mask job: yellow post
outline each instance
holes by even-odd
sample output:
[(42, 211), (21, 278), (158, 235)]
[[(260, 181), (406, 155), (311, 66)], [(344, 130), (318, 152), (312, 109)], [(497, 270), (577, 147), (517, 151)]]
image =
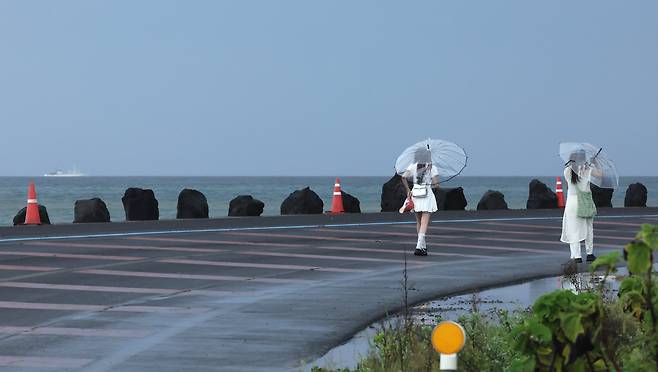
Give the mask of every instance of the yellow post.
[(452, 321), (443, 321), (436, 326), (433, 331), (431, 337), (432, 344), (434, 348), (440, 355), (440, 370), (457, 370), (457, 353), (462, 350), (465, 343), (465, 331), (461, 325)]

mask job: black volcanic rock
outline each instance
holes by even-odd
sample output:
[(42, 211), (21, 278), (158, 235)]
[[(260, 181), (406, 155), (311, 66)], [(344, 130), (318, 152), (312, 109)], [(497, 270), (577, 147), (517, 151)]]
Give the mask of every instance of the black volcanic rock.
[(177, 207), (177, 212), (176, 219), (190, 219), (209, 218), (209, 209), (207, 200), (204, 194), (199, 191), (191, 189), (183, 189), (178, 196)]
[(127, 188), (122, 199), (127, 221), (154, 220), (159, 220), (159, 215), (158, 202), (155, 197), (154, 193), (151, 189), (131, 188)]
[(322, 214), (324, 205), (323, 202), (317, 194), (308, 187), (298, 190), (297, 190), (290, 194), (281, 204), (280, 211), (282, 215), (297, 214)]
[(343, 205), (345, 213), (361, 213), (360, 204), (360, 200), (355, 197), (341, 190), (343, 201)]
[(547, 185), (536, 179), (533, 179), (529, 185), (529, 196), (527, 202), (527, 209), (553, 209), (558, 208), (557, 196)]
[[(23, 225), (25, 221), (27, 207), (24, 207), (19, 211), (13, 219), (13, 226), (19, 225)], [(39, 205), (39, 213), (41, 224), (47, 225), (51, 224), (49, 218), (46, 207), (42, 205)]]
[(99, 223), (110, 222), (110, 213), (104, 201), (99, 198), (91, 198), (93, 199), (78, 200), (75, 202), (74, 209), (74, 219), (73, 223)]
[(504, 196), (500, 191), (489, 190), (484, 193), (479, 202), (477, 206), (477, 210), (507, 210), (508, 206), (505, 200)]
[(636, 183), (629, 185), (626, 191), (624, 202), (624, 207), (646, 207), (646, 205), (648, 194), (647, 188), (641, 183)]
[(592, 197), (595, 204), (597, 208), (606, 207), (613, 207), (612, 203), (612, 199), (614, 190), (610, 188), (600, 188), (594, 184), (590, 184), (590, 188), (592, 193)]
[[(402, 206), (407, 196), (405, 189), (401, 181), (401, 175), (396, 174), (382, 186), (381, 203), (381, 212), (397, 212)], [(412, 182), (408, 185), (412, 188)]]
[(259, 200), (255, 199), (250, 195), (240, 195), (230, 201), (229, 207), (228, 216), (260, 216), (263, 212), (265, 206), (263, 202)]
[(441, 187), (437, 189), (433, 189), (436, 198), (438, 210), (465, 210), (468, 203), (465, 197), (463, 187), (449, 188)]

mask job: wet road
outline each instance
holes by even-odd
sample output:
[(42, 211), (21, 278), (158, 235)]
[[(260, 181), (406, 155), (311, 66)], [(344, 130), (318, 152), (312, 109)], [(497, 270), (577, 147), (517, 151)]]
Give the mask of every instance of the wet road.
[[(405, 249), (409, 269), (410, 301), (414, 303), (453, 293), (537, 277), (558, 274), (569, 257), (567, 244), (560, 243), (560, 211), (437, 212), (428, 235), (429, 257), (414, 257), (415, 228), (410, 215), (386, 214), (244, 218), (198, 221), (176, 221), (0, 228), (0, 370), (167, 371), (262, 371), (293, 370), (304, 362), (311, 361), (367, 325), (402, 306), (402, 272)], [(595, 243), (598, 254), (620, 248), (633, 237), (641, 223), (658, 223), (658, 208), (601, 210), (595, 224)]]

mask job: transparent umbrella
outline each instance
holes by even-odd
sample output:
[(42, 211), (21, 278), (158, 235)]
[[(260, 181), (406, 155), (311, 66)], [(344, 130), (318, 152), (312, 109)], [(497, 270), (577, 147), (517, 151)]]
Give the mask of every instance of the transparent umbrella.
[(405, 149), (397, 159), (395, 167), (397, 174), (401, 175), (411, 166), (415, 164), (430, 164), (438, 169), (440, 182), (445, 182), (459, 175), (466, 166), (468, 158), (463, 148), (451, 142), (438, 139), (428, 139), (419, 142)]
[(566, 166), (571, 167), (576, 173), (580, 167), (587, 165), (594, 168), (590, 182), (595, 185), (601, 188), (608, 188), (617, 189), (619, 182), (619, 177), (614, 163), (609, 157), (602, 147), (596, 146), (588, 143), (564, 142), (559, 145), (559, 153)]

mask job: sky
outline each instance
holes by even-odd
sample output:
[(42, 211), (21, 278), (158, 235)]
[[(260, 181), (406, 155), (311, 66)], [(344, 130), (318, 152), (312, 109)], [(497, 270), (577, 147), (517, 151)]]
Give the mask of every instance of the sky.
[(658, 176), (658, 2), (654, 0), (448, 1), (288, 1), (284, 0), (138, 1), (58, 1), (0, 0), (0, 176), (36, 175), (76, 166), (90, 175), (337, 176), (393, 175), (396, 156), (406, 147), (427, 137), (455, 141), (470, 155), (465, 175), (560, 175), (563, 163), (557, 155), (560, 141), (590, 142), (604, 147), (622, 175)]

